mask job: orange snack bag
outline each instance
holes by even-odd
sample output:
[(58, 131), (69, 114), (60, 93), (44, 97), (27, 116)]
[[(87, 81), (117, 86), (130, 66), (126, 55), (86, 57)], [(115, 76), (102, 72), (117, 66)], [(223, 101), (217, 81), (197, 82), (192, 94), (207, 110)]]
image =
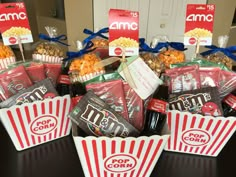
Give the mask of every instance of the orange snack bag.
[(94, 67), (94, 65), (100, 61), (102, 60), (96, 55), (97, 54), (90, 52), (92, 53), (87, 53), (78, 58), (76, 58), (72, 61), (70, 66), (69, 71), (70, 78), (72, 82), (77, 82), (75, 81), (83, 82), (93, 78), (97, 76), (105, 73), (105, 69), (102, 67)]

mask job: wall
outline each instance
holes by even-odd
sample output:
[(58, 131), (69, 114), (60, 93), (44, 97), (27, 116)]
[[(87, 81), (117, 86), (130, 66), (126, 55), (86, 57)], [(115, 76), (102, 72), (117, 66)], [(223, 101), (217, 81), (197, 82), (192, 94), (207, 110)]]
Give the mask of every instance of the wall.
[(234, 27), (231, 27), (229, 34), (230, 37), (228, 42), (228, 46), (236, 46), (236, 26), (232, 26)]
[[(236, 0), (208, 0), (208, 4), (215, 4), (216, 6), (215, 16), (214, 19), (213, 44), (218, 45), (217, 39), (218, 41), (218, 36), (223, 35), (227, 35), (230, 33), (230, 29), (232, 24), (234, 14), (236, 6)], [(234, 35), (232, 34), (231, 34), (233, 39)], [(236, 41), (236, 38), (233, 40)]]
[(84, 27), (85, 28), (92, 30), (93, 30), (93, 0), (85, 0), (87, 1), (79, 0), (65, 0), (64, 3), (65, 1), (64, 7), (65, 5), (65, 17), (67, 32), (68, 41), (71, 46), (70, 45), (69, 50), (75, 50), (75, 43), (77, 40), (81, 40), (82, 41), (88, 35), (83, 34)]

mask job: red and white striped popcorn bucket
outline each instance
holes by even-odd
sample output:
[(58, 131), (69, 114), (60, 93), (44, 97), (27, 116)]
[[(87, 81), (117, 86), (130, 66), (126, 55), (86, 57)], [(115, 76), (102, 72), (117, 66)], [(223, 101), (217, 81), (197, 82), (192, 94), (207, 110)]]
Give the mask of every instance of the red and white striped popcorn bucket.
[(33, 54), (32, 57), (34, 61), (38, 61), (50, 63), (60, 63), (58, 64), (62, 63), (62, 61), (64, 58), (63, 57), (53, 56), (38, 54)]
[(13, 64), (17, 61), (16, 60), (15, 56), (12, 56), (12, 57), (1, 59), (0, 60), (0, 70), (2, 70), (7, 69), (9, 65)]
[(69, 135), (71, 128), (71, 121), (67, 116), (70, 110), (71, 100), (69, 95), (66, 95), (62, 97), (59, 96), (51, 99), (46, 99), (42, 101), (36, 101), (32, 103), (26, 103), (22, 105), (14, 106), (8, 108), (0, 109), (0, 114), (1, 120), (13, 143), (15, 147), (18, 151), (22, 150), (44, 143)]
[(74, 142), (78, 153), (85, 177), (149, 177), (159, 158), (162, 152), (167, 141), (169, 135), (159, 136), (155, 135), (148, 137), (144, 136), (136, 138), (133, 137), (121, 138), (116, 137), (112, 138), (101, 136), (103, 137), (93, 137), (95, 136), (83, 137), (77, 136), (74, 132), (74, 127), (72, 128), (73, 138)]
[(223, 148), (235, 131), (236, 129), (236, 117), (230, 117), (227, 118), (223, 117), (219, 117), (205, 116), (198, 114), (192, 114), (187, 112), (173, 111), (168, 111), (167, 121), (170, 132), (170, 136), (165, 147), (165, 150), (178, 152), (185, 153), (202, 155), (207, 156), (217, 156)]

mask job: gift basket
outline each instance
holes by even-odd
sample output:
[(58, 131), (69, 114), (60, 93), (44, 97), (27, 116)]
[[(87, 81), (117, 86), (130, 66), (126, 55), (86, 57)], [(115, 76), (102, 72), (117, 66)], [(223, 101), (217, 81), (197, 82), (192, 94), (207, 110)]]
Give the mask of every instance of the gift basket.
[[(85, 29), (83, 33), (90, 35), (81, 42), (76, 40), (76, 50), (66, 52), (61, 48), (68, 45), (60, 41), (66, 39), (65, 35), (58, 35), (57, 29), (53, 27), (46, 27), (48, 35), (40, 34), (41, 41), (36, 44), (32, 56), (34, 60), (15, 62), (10, 65), (0, 73), (0, 118), (15, 146), (19, 151), (69, 135), (71, 129), (73, 139), (85, 176), (128, 176), (133, 177), (150, 176), (163, 150), (207, 156), (217, 156), (221, 151), (236, 129), (236, 110), (235, 106), (236, 96), (236, 76), (227, 62), (212, 61), (206, 56), (215, 52), (209, 51), (191, 60), (187, 60), (184, 51), (188, 49), (180, 42), (167, 40), (161, 41), (155, 36), (150, 45), (146, 43), (144, 38), (138, 38), (139, 12), (119, 9), (109, 9), (109, 28), (104, 28), (95, 32)], [(217, 55), (224, 54), (234, 60), (234, 47), (224, 49), (211, 46), (212, 49), (216, 49)], [(118, 62), (118, 67), (108, 67)], [(109, 33), (109, 38), (105, 33)]]
[(36, 69), (31, 71), (37, 71), (37, 64), (33, 67), (21, 63), (18, 63), (1, 73), (1, 101), (0, 118), (15, 147), (18, 151), (26, 149), (64, 136), (69, 135), (71, 128), (71, 123), (67, 116), (71, 107), (71, 100), (69, 95), (59, 96), (55, 87), (50, 78), (45, 75), (45, 70), (41, 73), (37, 73), (40, 77), (37, 77), (41, 80), (36, 79), (36, 74), (33, 81), (29, 75), (30, 71), (27, 71), (27, 67)]
[(210, 61), (206, 61), (206, 59), (202, 57), (203, 58), (197, 58), (190, 62), (180, 63), (171, 65), (171, 68), (165, 71), (165, 75), (166, 81), (169, 87), (170, 96), (169, 103), (169, 107), (170, 111), (168, 112), (167, 121), (168, 127), (169, 125), (170, 137), (164, 150), (186, 153), (210, 156), (218, 156), (218, 155), (235, 131), (236, 127), (235, 126), (236, 122), (233, 103), (235, 86), (234, 81), (235, 72), (232, 71), (222, 63), (217, 63)]
[[(0, 119), (11, 139), (17, 151), (24, 150), (68, 135), (71, 130), (71, 122), (67, 116), (71, 108), (71, 99), (69, 93), (61, 95), (57, 92), (58, 78), (62, 72), (62, 62), (58, 60), (39, 60), (41, 59), (33, 60), (26, 59), (22, 56), (23, 60), (20, 60), (8, 63), (7, 67), (1, 70), (0, 75), (1, 88), (0, 91)], [(53, 48), (47, 47), (43, 49), (45, 53), (49, 53)], [(19, 45), (22, 51), (23, 49), (21, 42)], [(22, 55), (25, 52), (21, 51)], [(4, 51), (6, 52), (4, 47)]]

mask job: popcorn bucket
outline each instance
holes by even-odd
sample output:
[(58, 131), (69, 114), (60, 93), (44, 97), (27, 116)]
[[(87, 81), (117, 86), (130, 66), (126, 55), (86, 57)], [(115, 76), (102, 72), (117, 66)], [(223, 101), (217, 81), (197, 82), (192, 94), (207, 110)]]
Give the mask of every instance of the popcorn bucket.
[(168, 112), (167, 120), (168, 126), (171, 134), (165, 147), (165, 150), (185, 153), (202, 155), (207, 156), (217, 156), (223, 148), (235, 131), (236, 129), (236, 117), (227, 117), (229, 118), (219, 117), (205, 116), (198, 114), (192, 114), (187, 112), (171, 111)]
[(62, 63), (62, 60), (65, 58), (61, 57), (53, 56), (38, 54), (32, 54), (32, 57), (34, 61), (39, 61), (49, 63)]
[(71, 100), (69, 95), (66, 95), (62, 97), (56, 97), (52, 99), (46, 99), (42, 101), (36, 101), (32, 103), (26, 103), (22, 105), (16, 105), (9, 108), (0, 109), (1, 120), (13, 143), (15, 147), (18, 151), (22, 150), (44, 143), (60, 138), (69, 134), (71, 129), (71, 121), (67, 116), (70, 110)]
[(0, 59), (0, 70), (4, 70), (4, 69), (8, 68), (8, 66), (15, 63), (16, 62), (16, 58), (14, 57), (10, 57), (8, 58)]
[(73, 139), (78, 153), (85, 177), (104, 177), (108, 176), (119, 177), (148, 177), (151, 173), (157, 162), (163, 150), (169, 135), (159, 136), (155, 135), (148, 137), (144, 136), (136, 138), (131, 137), (123, 138), (116, 137), (112, 138), (101, 136), (103, 137), (92, 137), (94, 136), (84, 137), (78, 136), (77, 128), (73, 123), (72, 129)]

